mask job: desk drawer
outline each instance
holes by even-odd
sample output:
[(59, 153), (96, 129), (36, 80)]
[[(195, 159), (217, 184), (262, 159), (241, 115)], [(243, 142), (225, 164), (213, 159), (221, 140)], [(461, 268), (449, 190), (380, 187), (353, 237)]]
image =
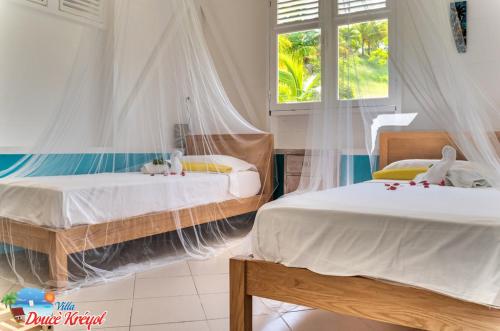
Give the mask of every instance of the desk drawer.
[(304, 169), (304, 174), (309, 174), (310, 172), (311, 161), (310, 156), (292, 155), (287, 155), (286, 158), (286, 170), (285, 170), (287, 174), (294, 174), (298, 175), (302, 174)]
[(286, 178), (285, 187), (284, 191), (285, 194), (296, 191), (299, 185), (301, 176), (289, 175), (287, 175)]

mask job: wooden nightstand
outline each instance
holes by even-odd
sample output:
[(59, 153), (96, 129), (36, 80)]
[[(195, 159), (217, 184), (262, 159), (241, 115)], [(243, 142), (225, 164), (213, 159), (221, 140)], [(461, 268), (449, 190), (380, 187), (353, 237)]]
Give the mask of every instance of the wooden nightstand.
[(302, 175), (309, 176), (310, 160), (310, 156), (305, 155), (305, 150), (289, 149), (280, 149), (276, 150), (276, 154), (282, 154), (284, 157), (284, 173), (282, 178), (280, 178), (284, 184), (284, 193), (286, 194), (295, 191), (298, 187)]

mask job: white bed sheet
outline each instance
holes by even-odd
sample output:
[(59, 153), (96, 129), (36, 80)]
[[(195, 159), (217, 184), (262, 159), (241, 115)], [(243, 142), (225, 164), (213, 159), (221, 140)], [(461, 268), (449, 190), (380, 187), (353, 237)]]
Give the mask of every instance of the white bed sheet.
[(374, 181), (330, 190), (286, 197), (265, 205), (258, 212), (252, 239), (254, 254), (260, 258), (293, 267), (306, 268), (319, 274), (342, 276), (365, 276), (427, 289), (463, 300), (491, 306), (500, 307), (500, 191), (493, 189), (470, 189), (435, 186), (426, 189), (421, 186), (414, 186), (404, 183), (396, 191), (388, 191), (382, 182)]
[(0, 216), (36, 225), (54, 228), (68, 228), (76, 225), (101, 223), (111, 220), (135, 216), (147, 213), (180, 209), (238, 198), (244, 198), (258, 194), (261, 186), (259, 175), (256, 171), (243, 171), (229, 174), (197, 173), (186, 173), (186, 176), (151, 176), (139, 173), (110, 173), (87, 175), (19, 178), (5, 179), (0, 181)]

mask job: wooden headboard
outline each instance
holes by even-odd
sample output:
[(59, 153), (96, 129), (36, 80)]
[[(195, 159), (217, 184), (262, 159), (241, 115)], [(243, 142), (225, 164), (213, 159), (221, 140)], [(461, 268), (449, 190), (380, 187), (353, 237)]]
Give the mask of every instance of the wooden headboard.
[[(405, 159), (442, 159), (441, 151), (444, 145), (450, 145), (457, 149), (457, 159), (464, 160), (465, 158), (447, 133), (440, 131), (420, 131), (418, 132), (382, 132), (380, 135), (380, 147), (379, 170), (393, 162)], [(497, 138), (500, 138), (500, 132), (496, 132)]]
[(274, 142), (273, 135), (268, 133), (260, 134), (243, 134), (195, 135), (188, 135), (186, 139), (188, 155), (214, 155), (216, 154), (232, 156), (246, 161), (256, 166), (260, 175), (262, 186), (262, 194), (266, 194), (271, 195), (274, 189), (273, 180), (273, 171), (274, 167), (273, 156)]

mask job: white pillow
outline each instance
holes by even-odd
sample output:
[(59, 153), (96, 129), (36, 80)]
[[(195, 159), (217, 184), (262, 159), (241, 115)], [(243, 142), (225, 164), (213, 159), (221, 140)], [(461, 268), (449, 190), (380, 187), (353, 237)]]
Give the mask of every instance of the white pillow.
[(245, 161), (231, 156), (221, 155), (187, 155), (182, 157), (182, 161), (188, 162), (209, 163), (213, 163), (232, 167), (232, 172), (250, 171), (257, 171), (256, 166)]
[[(407, 160), (402, 160), (394, 162), (384, 167), (384, 170), (392, 169), (411, 168), (420, 168), (424, 167), (427, 168), (441, 160), (437, 159), (405, 159)], [(456, 166), (465, 167), (474, 167), (470, 161), (456, 160), (453, 165), (452, 168)]]

